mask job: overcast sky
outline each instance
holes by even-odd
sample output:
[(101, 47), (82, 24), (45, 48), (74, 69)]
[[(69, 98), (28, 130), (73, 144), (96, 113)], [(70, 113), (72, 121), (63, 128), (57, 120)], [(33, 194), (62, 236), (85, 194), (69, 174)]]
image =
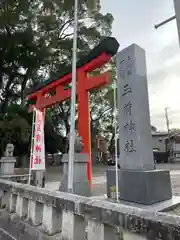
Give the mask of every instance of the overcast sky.
[(149, 97), (150, 104), (151, 124), (155, 126), (160, 130), (166, 130), (165, 117), (165, 107), (169, 108), (170, 127), (180, 127), (180, 49), (178, 39), (177, 29), (175, 20), (172, 22), (157, 30), (154, 29), (154, 25), (159, 22), (174, 15), (174, 11), (173, 0), (153, 0), (149, 1), (141, 0), (101, 0), (102, 10), (107, 12), (107, 11), (112, 13), (114, 17), (113, 34), (121, 44), (121, 49), (133, 43), (137, 44), (146, 50), (147, 66), (148, 75)]

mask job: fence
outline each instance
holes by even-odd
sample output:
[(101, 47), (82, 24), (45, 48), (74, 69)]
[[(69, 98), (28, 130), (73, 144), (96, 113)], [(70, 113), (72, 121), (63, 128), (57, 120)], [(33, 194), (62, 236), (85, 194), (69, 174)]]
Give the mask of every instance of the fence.
[(6, 233), (7, 239), (36, 239), (40, 240), (49, 239), (74, 240), (108, 240), (112, 239), (123, 240), (139, 240), (147, 239), (156, 240), (154, 239), (173, 240), (180, 239), (180, 218), (176, 216), (158, 212), (156, 213), (149, 211), (116, 203), (112, 203), (104, 200), (95, 200), (71, 194), (59, 192), (54, 192), (44, 189), (0, 179), (0, 232)]

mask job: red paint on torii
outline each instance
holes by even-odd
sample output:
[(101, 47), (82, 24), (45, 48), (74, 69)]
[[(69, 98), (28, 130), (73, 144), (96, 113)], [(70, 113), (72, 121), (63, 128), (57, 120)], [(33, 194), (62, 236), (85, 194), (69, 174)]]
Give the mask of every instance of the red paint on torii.
[[(90, 183), (90, 186), (92, 186), (92, 172), (91, 149), (91, 140), (90, 127), (89, 104), (89, 91), (93, 90), (93, 89), (101, 87), (109, 83), (109, 73), (104, 73), (98, 76), (94, 77), (89, 77), (88, 74), (97, 69), (102, 67), (105, 64), (111, 60), (112, 55), (103, 51), (101, 54), (81, 67), (77, 68), (77, 85), (78, 107), (78, 132), (80, 137), (81, 135), (84, 145), (84, 152), (87, 153), (89, 157), (88, 162), (87, 171), (88, 179)], [(28, 100), (35, 100), (36, 102), (35, 104), (30, 106), (29, 111), (32, 111), (33, 107), (35, 107), (38, 109), (43, 109), (48, 108), (54, 105), (59, 102), (69, 99), (71, 96), (71, 89), (65, 89), (66, 86), (71, 83), (72, 77), (72, 72), (61, 77), (57, 80), (52, 82), (33, 93), (28, 96)], [(54, 95), (50, 97), (47, 97), (47, 94), (53, 91)]]

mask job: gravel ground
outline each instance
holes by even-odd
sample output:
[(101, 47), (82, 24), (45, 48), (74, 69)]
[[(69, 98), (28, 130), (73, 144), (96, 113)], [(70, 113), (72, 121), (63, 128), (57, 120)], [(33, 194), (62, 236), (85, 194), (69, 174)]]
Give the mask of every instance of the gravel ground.
[[(92, 192), (93, 196), (101, 196), (105, 194), (106, 194), (106, 182), (105, 184), (106, 179), (105, 174), (107, 168), (108, 170), (108, 166), (102, 165), (97, 165), (93, 167), (93, 185)], [(158, 164), (157, 167), (159, 169), (163, 169), (170, 170), (171, 175), (171, 179), (173, 194), (176, 195), (180, 195), (180, 163), (176, 163), (172, 164)], [(62, 166), (58, 166), (54, 167), (51, 167), (47, 169), (46, 179), (47, 183), (47, 187), (50, 188), (57, 189), (62, 178)]]
[[(101, 196), (105, 194), (106, 194), (105, 173), (109, 166), (105, 165), (99, 165), (101, 164), (93, 166), (93, 185), (92, 192), (94, 196)], [(157, 165), (157, 169), (163, 169), (170, 170), (171, 175), (171, 179), (173, 194), (176, 195), (180, 195), (180, 163), (176, 163), (172, 164), (159, 164)], [(46, 172), (46, 180), (48, 189), (50, 187), (54, 189), (58, 189), (59, 183), (61, 181), (62, 177), (63, 170), (62, 166), (56, 166), (52, 167), (49, 167)], [(28, 173), (28, 169), (16, 169), (16, 174), (21, 174)]]

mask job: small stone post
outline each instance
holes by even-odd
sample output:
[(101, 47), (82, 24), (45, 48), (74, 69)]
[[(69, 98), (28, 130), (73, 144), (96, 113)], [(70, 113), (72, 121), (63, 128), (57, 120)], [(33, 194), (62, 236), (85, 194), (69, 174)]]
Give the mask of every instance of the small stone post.
[(14, 145), (10, 143), (8, 143), (6, 147), (4, 155), (0, 160), (0, 172), (1, 176), (6, 175), (14, 175), (14, 171), (16, 160), (17, 159), (13, 156), (14, 150)]
[[(75, 143), (75, 153), (73, 179), (73, 193), (78, 195), (87, 196), (87, 197), (91, 196), (91, 191), (89, 182), (87, 176), (87, 168), (88, 158), (88, 154), (84, 153), (82, 153), (84, 147), (82, 141), (81, 137), (77, 137)], [(64, 154), (62, 159), (63, 167), (63, 179), (59, 188), (59, 191), (66, 192), (67, 192), (68, 188), (68, 170), (69, 154)]]

